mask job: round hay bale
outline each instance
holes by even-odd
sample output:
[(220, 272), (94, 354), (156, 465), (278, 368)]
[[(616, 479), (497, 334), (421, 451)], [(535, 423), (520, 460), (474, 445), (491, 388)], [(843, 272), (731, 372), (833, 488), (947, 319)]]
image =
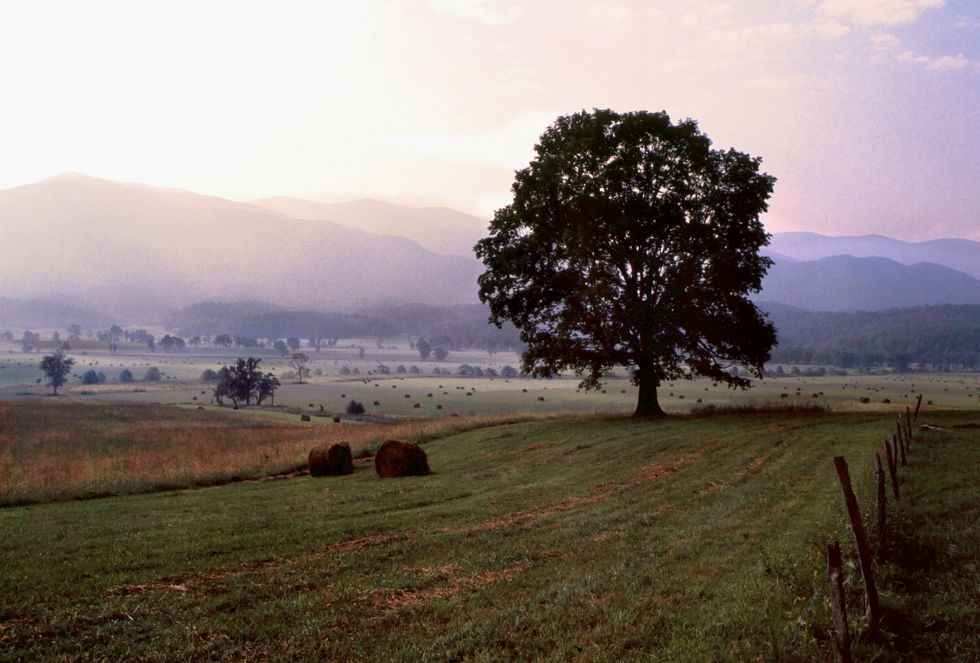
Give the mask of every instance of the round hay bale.
[(375, 466), (379, 477), (384, 478), (423, 475), (431, 474), (424, 450), (417, 443), (394, 440), (387, 440), (378, 450), (375, 455)]
[(311, 476), (336, 476), (349, 474), (353, 473), (352, 454), (349, 444), (345, 442), (339, 443), (326, 443), (313, 448), (309, 454), (309, 470)]
[(305, 414), (302, 414), (301, 417), (301, 421), (306, 422), (307, 422), (311, 421), (310, 416)]

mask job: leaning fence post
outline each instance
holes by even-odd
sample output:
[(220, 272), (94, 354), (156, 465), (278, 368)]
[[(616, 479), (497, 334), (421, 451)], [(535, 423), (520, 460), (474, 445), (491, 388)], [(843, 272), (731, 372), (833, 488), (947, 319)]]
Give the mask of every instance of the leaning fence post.
[(837, 634), (835, 644), (840, 663), (851, 663), (850, 638), (844, 590), (840, 544), (837, 540), (827, 541), (828, 574), (830, 601)]
[(917, 419), (921, 404), (923, 396), (921, 393), (917, 396), (915, 409), (913, 417), (913, 422), (917, 421)]
[(905, 419), (907, 431), (908, 435), (907, 436), (908, 441), (911, 442), (913, 432), (912, 429), (912, 416), (910, 410), (908, 406), (906, 406), (905, 413)]
[(880, 454), (875, 453), (873, 463), (876, 474), (877, 498), (876, 526), (877, 532), (876, 546), (879, 559), (884, 548), (886, 536), (886, 496), (884, 472), (882, 466)]
[(879, 600), (874, 581), (871, 559), (861, 515), (849, 476), (847, 463), (843, 457), (838, 456), (833, 459), (841, 485), (858, 552), (860, 567), (864, 581), (867, 610), (870, 628), (875, 629), (877, 625), (879, 612)]
[(897, 449), (900, 455), (901, 464), (904, 468), (907, 464), (906, 459), (906, 450), (904, 444), (899, 444), (897, 438), (893, 433), (892, 441), (893, 449)]
[(896, 500), (900, 500), (900, 495), (895, 456), (889, 441), (886, 439), (883, 443), (884, 450), (892, 485), (894, 496)]

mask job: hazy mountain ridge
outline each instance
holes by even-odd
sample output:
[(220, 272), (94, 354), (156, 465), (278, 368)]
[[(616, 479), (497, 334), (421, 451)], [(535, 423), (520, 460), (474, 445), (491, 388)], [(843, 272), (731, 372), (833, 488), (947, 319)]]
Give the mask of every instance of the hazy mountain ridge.
[(879, 235), (847, 236), (834, 237), (808, 232), (782, 232), (773, 234), (766, 252), (776, 253), (799, 260), (810, 261), (840, 255), (849, 255), (857, 258), (868, 257), (888, 258), (897, 262), (908, 265), (925, 262), (938, 264), (970, 275), (980, 280), (980, 242), (956, 238), (948, 238), (916, 242), (906, 242)]
[(370, 199), (364, 199), (338, 203), (326, 203), (297, 198), (275, 197), (250, 202), (255, 205), (297, 218), (330, 221), (348, 227), (376, 233), (404, 237), (415, 241), (427, 249), (442, 254), (472, 257), (474, 244), (488, 233), (488, 223), (483, 219), (451, 209), (442, 207), (407, 207)]
[[(208, 300), (273, 302), (282, 309), (347, 313), (375, 305), (425, 304), (434, 306), (476, 304), (476, 278), (484, 269), (471, 253), (472, 245), (485, 231), (485, 221), (445, 208), (426, 207), (412, 208), (368, 200), (334, 204), (281, 198), (250, 204), (179, 190), (113, 182), (76, 174), (67, 174), (0, 192), (0, 224), (7, 246), (17, 247), (0, 262), (0, 293), (33, 304), (6, 305), (7, 326), (29, 326), (17, 320), (68, 323), (63, 316), (131, 324), (157, 324), (184, 306)], [(949, 266), (966, 263), (980, 271), (980, 243), (952, 238), (914, 244), (877, 236), (832, 238), (812, 233), (776, 233), (765, 251), (775, 261), (758, 298), (816, 311), (877, 310), (903, 306), (980, 303), (980, 281)], [(950, 260), (942, 264), (905, 264), (890, 258), (837, 255), (810, 260), (809, 256), (832, 250), (868, 251), (877, 248), (908, 259), (925, 254)], [(425, 242), (429, 233), (465, 255), (449, 255), (427, 249), (409, 237)], [(33, 315), (44, 299), (52, 306), (71, 305), (79, 309), (49, 309), (50, 316)], [(368, 232), (344, 224), (358, 225), (402, 234), (398, 236)], [(309, 217), (299, 219), (271, 206)], [(240, 311), (224, 319), (241, 319)]]
[(893, 260), (877, 257), (858, 258), (850, 256), (832, 256), (818, 260), (791, 262), (776, 259), (763, 282), (763, 290), (755, 299), (776, 302), (814, 311), (848, 311), (875, 310), (939, 304), (980, 304), (980, 281), (968, 275), (938, 264), (926, 263), (903, 265)]
[(106, 327), (112, 324), (112, 318), (104, 313), (66, 303), (40, 299), (17, 299), (0, 297), (0, 330), (50, 328), (63, 329), (73, 323), (88, 328)]
[(432, 253), (407, 238), (368, 233), (326, 221), (301, 220), (252, 205), (187, 192), (112, 182), (75, 174), (70, 174), (0, 192), (0, 213), (5, 239), (19, 250), (0, 264), (0, 288), (5, 294), (20, 298), (61, 296), (115, 313), (138, 304), (170, 309), (206, 299), (260, 299), (296, 307), (350, 309), (376, 302), (416, 301), (436, 304), (473, 302), (479, 266), (474, 260)]

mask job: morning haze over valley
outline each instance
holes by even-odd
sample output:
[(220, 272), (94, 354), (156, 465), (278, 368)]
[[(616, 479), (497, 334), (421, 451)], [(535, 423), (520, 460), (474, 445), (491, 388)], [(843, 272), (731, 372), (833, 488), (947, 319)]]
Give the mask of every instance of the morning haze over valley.
[(629, 1), (402, 0), (356, 3), (42, 2), (0, 7), (0, 239), (0, 660), (661, 661), (976, 661), (980, 656), (978, 582), (980, 423), (980, 10), (968, 0)]

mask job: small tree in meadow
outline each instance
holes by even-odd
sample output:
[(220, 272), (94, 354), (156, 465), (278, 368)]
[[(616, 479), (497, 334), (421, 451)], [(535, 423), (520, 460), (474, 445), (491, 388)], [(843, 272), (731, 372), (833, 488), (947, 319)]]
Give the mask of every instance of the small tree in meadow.
[(48, 384), (53, 388), (54, 395), (57, 395), (58, 388), (64, 385), (74, 364), (74, 359), (66, 357), (63, 353), (59, 352), (55, 354), (43, 357), (40, 366), (41, 371), (44, 373), (48, 380)]
[(306, 354), (295, 352), (290, 356), (289, 365), (294, 368), (298, 377), (298, 380), (302, 385), (304, 376), (308, 376), (310, 370), (307, 366), (310, 360)]

